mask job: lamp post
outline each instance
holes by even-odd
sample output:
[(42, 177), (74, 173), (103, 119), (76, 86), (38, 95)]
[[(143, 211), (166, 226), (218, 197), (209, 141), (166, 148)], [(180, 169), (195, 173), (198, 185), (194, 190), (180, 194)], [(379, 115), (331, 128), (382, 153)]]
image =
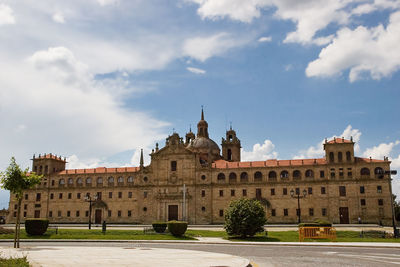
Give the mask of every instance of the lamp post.
[(397, 173), (396, 169), (391, 171), (390, 170), (388, 171), (383, 172), (388, 175), (389, 179), (388, 178), (389, 183), (390, 197), (391, 203), (392, 217), (393, 233), (395, 238), (399, 237), (398, 236), (398, 232), (396, 226), (395, 212), (394, 208), (393, 197), (391, 181), (392, 181), (391, 176), (391, 174), (396, 175)]
[(85, 197), (85, 201), (88, 202), (89, 202), (89, 222), (87, 223), (89, 223), (88, 227), (90, 231), (91, 227), (91, 220), (92, 206), (92, 202), (95, 202), (97, 199), (97, 195), (94, 196), (92, 200), (92, 198), (90, 194), (91, 193), (87, 193)]
[(303, 195), (300, 195), (300, 189), (298, 192), (296, 189), (296, 195), (295, 192), (292, 188), (292, 190), (290, 192), (291, 197), (293, 198), (297, 198), (298, 208), (298, 222), (300, 225), (301, 221), (301, 215), (300, 202), (300, 198), (305, 198), (307, 194), (307, 192), (305, 188), (303, 191)]

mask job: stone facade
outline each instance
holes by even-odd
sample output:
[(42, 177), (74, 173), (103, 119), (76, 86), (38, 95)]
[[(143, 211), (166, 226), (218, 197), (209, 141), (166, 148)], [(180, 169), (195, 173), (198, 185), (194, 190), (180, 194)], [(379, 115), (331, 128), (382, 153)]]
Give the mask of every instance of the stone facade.
[[(310, 221), (317, 218), (325, 219), (337, 223), (357, 223), (359, 216), (363, 222), (390, 224), (392, 216), (391, 201), (390, 175), (384, 172), (390, 170), (390, 161), (356, 157), (354, 157), (354, 141), (340, 138), (324, 142), (325, 158), (287, 160), (272, 160), (248, 162), (240, 162), (240, 142), (234, 130), (230, 129), (222, 140), (222, 155), (219, 147), (208, 135), (208, 125), (202, 112), (196, 135), (190, 131), (186, 136), (185, 140), (176, 133), (168, 137), (163, 148), (156, 147), (152, 152), (150, 165), (144, 166), (142, 153), (139, 167), (80, 169), (65, 169), (66, 160), (51, 154), (34, 156), (32, 170), (44, 176), (41, 184), (25, 193), (22, 205), (22, 217), (47, 217), (53, 223), (87, 223), (91, 212), (92, 222), (99, 223), (105, 220), (109, 223), (150, 223), (155, 220), (187, 220), (191, 224), (215, 224), (224, 222), (224, 211), (231, 201), (242, 197), (259, 199), (266, 207), (268, 223), (296, 223), (298, 219), (296, 194), (303, 196), (300, 200), (301, 221)], [(14, 196), (10, 196), (8, 222), (15, 221), (16, 209)], [(93, 201), (90, 213), (89, 202), (85, 199), (88, 194)]]

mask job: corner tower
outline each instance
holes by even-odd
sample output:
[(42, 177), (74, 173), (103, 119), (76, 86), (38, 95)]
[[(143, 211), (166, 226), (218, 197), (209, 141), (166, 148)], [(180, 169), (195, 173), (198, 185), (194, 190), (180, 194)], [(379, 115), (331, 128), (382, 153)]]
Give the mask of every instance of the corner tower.
[(327, 163), (353, 163), (355, 162), (354, 155), (354, 144), (352, 136), (349, 140), (342, 138), (338, 138), (334, 137), (334, 139), (329, 141), (325, 139), (324, 148), (325, 152), (325, 156)]
[(59, 156), (54, 155), (50, 154), (46, 154), (42, 155), (40, 153), (38, 157), (37, 158), (34, 154), (32, 160), (33, 162), (32, 167), (32, 171), (40, 175), (50, 175), (50, 174), (65, 170), (66, 164), (66, 158), (62, 158)]
[(240, 162), (241, 158), (240, 154), (241, 144), (239, 139), (237, 138), (236, 133), (232, 128), (232, 126), (231, 125), (230, 130), (226, 131), (226, 139), (222, 138), (222, 142), (221, 147), (222, 145), (222, 155), (225, 160), (230, 161)]

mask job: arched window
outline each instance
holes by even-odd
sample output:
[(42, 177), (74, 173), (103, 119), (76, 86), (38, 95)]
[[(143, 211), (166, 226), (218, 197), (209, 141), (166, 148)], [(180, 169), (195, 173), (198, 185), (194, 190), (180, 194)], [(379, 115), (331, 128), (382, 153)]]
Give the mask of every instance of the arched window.
[(314, 172), (313, 171), (309, 169), (309, 171), (308, 169), (305, 173), (305, 177), (308, 178), (314, 178)]
[(232, 153), (231, 149), (228, 149), (227, 152), (227, 156), (228, 160), (232, 160)]
[(81, 185), (82, 183), (82, 178), (78, 178), (77, 180), (77, 184)]
[(92, 179), (91, 178), (87, 178), (86, 180), (86, 184), (91, 184), (92, 183)]
[(71, 178), (68, 179), (68, 184), (71, 185), (73, 184), (73, 179)]
[(65, 180), (64, 179), (60, 179), (59, 181), (59, 185), (64, 185), (65, 184)]
[(347, 162), (351, 161), (351, 155), (350, 151), (347, 151), (346, 154), (346, 161), (349, 161)]
[(118, 179), (118, 183), (123, 183), (124, 181), (123, 177), (121, 175)]
[(97, 180), (97, 184), (103, 184), (103, 179), (100, 177), (98, 177)]
[(254, 181), (258, 182), (262, 181), (262, 173), (259, 171), (258, 171), (254, 173)]
[(242, 172), (240, 176), (240, 182), (248, 182), (248, 173), (246, 172)]
[(225, 182), (225, 174), (223, 173), (219, 173), (217, 177), (217, 180), (220, 182)]
[(299, 170), (295, 170), (294, 172), (293, 170), (293, 179), (301, 179), (301, 172)]
[(271, 179), (276, 179), (277, 177), (277, 175), (275, 171), (270, 171), (268, 175), (268, 178)]
[(129, 183), (133, 183), (134, 181), (133, 177), (131, 176), (130, 175), (127, 179), (128, 184)]
[(360, 172), (361, 175), (365, 176), (370, 175), (370, 170), (367, 168), (362, 168)]
[(115, 183), (114, 182), (114, 178), (113, 177), (109, 177), (108, 179), (108, 183), (111, 184)]
[(280, 178), (289, 178), (289, 174), (288, 171), (285, 170), (280, 173)]
[(342, 152), (338, 152), (338, 161), (341, 162), (342, 162), (343, 156), (342, 157)]
[(329, 154), (329, 162), (334, 162), (334, 154), (335, 153), (331, 152)]
[(232, 172), (229, 174), (229, 183), (236, 183), (237, 181), (237, 177), (236, 173)]
[(375, 168), (374, 173), (377, 175), (384, 174), (384, 170), (380, 167), (376, 167), (378, 168)]

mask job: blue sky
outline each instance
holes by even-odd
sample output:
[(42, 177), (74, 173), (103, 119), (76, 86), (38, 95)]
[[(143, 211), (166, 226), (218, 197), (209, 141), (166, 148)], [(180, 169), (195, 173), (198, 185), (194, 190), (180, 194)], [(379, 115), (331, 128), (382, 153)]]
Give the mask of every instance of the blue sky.
[[(26, 168), (33, 153), (53, 153), (68, 157), (69, 168), (105, 166), (130, 166), (138, 164), (140, 147), (149, 152), (158, 141), (163, 146), (165, 138), (174, 129), (183, 136), (191, 125), (195, 130), (203, 104), (211, 138), (219, 143), (231, 121), (242, 143), (244, 160), (279, 159), (323, 157), (321, 140), (335, 136), (355, 137), (357, 156), (378, 158), (391, 157), (393, 169), (400, 169), (400, 89), (400, 2), (392, 0), (330, 0), (326, 1), (296, 0), (257, 0), (251, 1), (229, 0), (127, 1), (123, 0), (57, 1), (44, 0), (39, 2), (0, 0), (0, 138), (0, 169), (5, 170), (12, 155)], [(0, 208), (8, 205), (8, 193), (0, 190)], [(396, 178), (394, 182), (395, 193), (400, 194), (400, 181)]]

